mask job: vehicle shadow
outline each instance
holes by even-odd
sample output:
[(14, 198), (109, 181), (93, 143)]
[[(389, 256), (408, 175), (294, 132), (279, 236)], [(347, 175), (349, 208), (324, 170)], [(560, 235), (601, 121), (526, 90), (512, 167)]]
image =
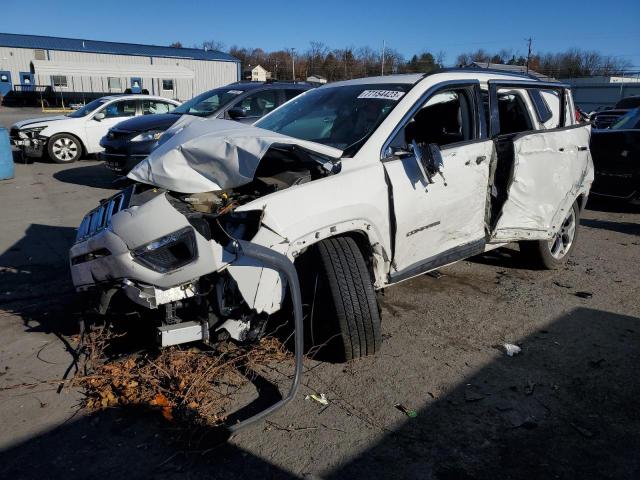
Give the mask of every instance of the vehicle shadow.
[(59, 171), (52, 175), (55, 179), (65, 183), (87, 186), (95, 188), (119, 190), (121, 188), (118, 184), (117, 179), (119, 178), (106, 168), (102, 162), (97, 163), (93, 162), (90, 165), (74, 167)]
[(625, 201), (594, 196), (590, 196), (586, 207), (588, 210), (595, 211), (615, 213), (640, 213), (640, 205), (635, 205)]
[(602, 229), (631, 235), (640, 236), (640, 223), (621, 222), (593, 219), (581, 219), (580, 224), (589, 228)]
[[(523, 352), (511, 358), (500, 352), (493, 361), (471, 374), (440, 398), (415, 400), (423, 405), (415, 418), (410, 418), (360, 453), (323, 474), (323, 478), (426, 478), (441, 479), (501, 478), (516, 479), (581, 478), (638, 478), (640, 471), (640, 417), (637, 413), (637, 399), (640, 395), (640, 379), (636, 373), (640, 352), (640, 318), (586, 308), (577, 308), (519, 341)], [(175, 429), (156, 416), (137, 410), (117, 409), (87, 415), (0, 452), (0, 474), (5, 478), (90, 478), (96, 476), (139, 478), (295, 478), (292, 474), (229, 443), (217, 443), (215, 432), (211, 432), (211, 442), (191, 450), (181, 444)], [(289, 437), (288, 449), (316, 441), (316, 432)], [(249, 434), (262, 435), (262, 429), (255, 427)]]
[(467, 260), (473, 263), (500, 267), (512, 269), (538, 269), (526, 256), (522, 255), (520, 251), (512, 246), (504, 246), (470, 258)]

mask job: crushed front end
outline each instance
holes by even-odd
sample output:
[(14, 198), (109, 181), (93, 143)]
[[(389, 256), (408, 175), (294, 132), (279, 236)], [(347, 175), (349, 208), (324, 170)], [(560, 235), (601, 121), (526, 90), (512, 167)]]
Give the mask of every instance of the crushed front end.
[[(94, 309), (101, 314), (110, 312), (114, 304), (127, 305), (156, 321), (158, 342), (163, 346), (195, 341), (214, 342), (230, 338), (242, 342), (256, 341), (263, 335), (269, 315), (280, 308), (287, 283), (281, 273), (254, 259), (249, 259), (238, 250), (236, 242), (250, 240), (258, 234), (261, 218), (261, 211), (233, 212), (233, 207), (243, 200), (241, 192), (209, 192), (201, 194), (179, 194), (142, 184), (133, 185), (101, 203), (98, 207), (87, 214), (80, 225), (75, 243), (70, 250), (70, 265), (73, 283), (78, 291), (93, 292), (95, 300)], [(267, 248), (284, 240), (271, 232), (258, 236)], [(270, 289), (270, 302), (255, 302), (260, 289)]]

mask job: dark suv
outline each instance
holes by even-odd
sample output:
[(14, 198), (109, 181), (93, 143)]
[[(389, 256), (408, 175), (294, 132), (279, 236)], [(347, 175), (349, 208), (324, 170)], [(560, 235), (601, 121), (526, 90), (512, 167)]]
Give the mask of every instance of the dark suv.
[(275, 82), (239, 82), (205, 92), (184, 103), (169, 113), (145, 115), (133, 118), (117, 124), (101, 139), (100, 144), (105, 150), (99, 156), (104, 160), (107, 168), (122, 174), (126, 173), (149, 154), (157, 145), (159, 137), (183, 115), (187, 115), (234, 120), (245, 123), (253, 123), (282, 104), (313, 87), (307, 84)]

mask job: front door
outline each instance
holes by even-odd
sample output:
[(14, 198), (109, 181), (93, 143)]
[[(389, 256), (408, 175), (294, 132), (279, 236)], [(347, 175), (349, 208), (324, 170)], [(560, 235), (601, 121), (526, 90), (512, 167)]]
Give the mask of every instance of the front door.
[(25, 91), (33, 91), (34, 87), (33, 85), (34, 83), (34, 74), (29, 72), (20, 72), (20, 82), (22, 86), (22, 90)]
[(141, 93), (143, 84), (142, 82), (142, 78), (138, 77), (132, 77), (130, 80), (131, 91), (133, 94), (137, 94)]
[[(85, 126), (87, 138), (87, 153), (96, 153), (103, 150), (99, 143), (103, 136), (105, 136), (110, 128), (125, 120), (138, 114), (138, 102), (132, 99), (130, 100), (121, 100), (113, 101), (94, 113), (89, 115)], [(105, 118), (96, 119), (96, 113), (103, 113)]]
[(6, 96), (12, 89), (11, 72), (7, 71), (0, 71), (0, 96)]
[[(477, 82), (458, 83), (453, 86), (446, 86), (420, 100), (386, 148), (384, 165), (390, 186), (395, 220), (395, 243), (390, 276), (393, 283), (483, 251), (485, 244), (485, 211), (490, 161), (494, 143), (486, 136)], [(425, 152), (429, 145), (440, 150), (442, 161), (440, 172), (433, 175), (431, 183), (425, 182), (425, 177), (412, 151), (413, 141)]]

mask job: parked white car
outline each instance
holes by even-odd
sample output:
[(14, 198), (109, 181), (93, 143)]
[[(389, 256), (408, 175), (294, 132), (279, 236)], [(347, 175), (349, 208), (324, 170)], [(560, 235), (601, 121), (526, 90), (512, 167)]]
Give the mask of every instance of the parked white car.
[(24, 155), (31, 157), (41, 157), (45, 151), (55, 163), (70, 163), (76, 161), (84, 154), (95, 154), (103, 150), (99, 143), (102, 137), (107, 134), (108, 130), (120, 122), (134, 116), (170, 112), (181, 103), (176, 101), (160, 97), (139, 94), (130, 95), (106, 96), (95, 100), (75, 111), (66, 115), (25, 120), (16, 123), (11, 127), (10, 136), (12, 144), (21, 149)]
[(521, 253), (547, 269), (564, 264), (575, 245), (580, 213), (586, 201), (594, 175), (589, 149), (590, 125), (575, 122), (573, 99), (568, 85), (484, 70), (456, 69), (427, 75), (402, 75), (337, 82), (303, 93), (250, 126), (224, 120), (194, 118), (166, 131), (162, 143), (127, 175), (137, 183), (103, 203), (84, 218), (70, 253), (72, 279), (77, 289), (102, 291), (100, 308), (105, 311), (115, 293), (159, 314), (158, 337), (164, 345), (196, 340), (215, 341), (228, 335), (241, 342), (259, 339), (269, 318), (285, 305), (303, 311), (315, 344), (325, 344), (347, 359), (373, 354), (381, 346), (381, 317), (374, 291), (512, 242), (519, 242)]

